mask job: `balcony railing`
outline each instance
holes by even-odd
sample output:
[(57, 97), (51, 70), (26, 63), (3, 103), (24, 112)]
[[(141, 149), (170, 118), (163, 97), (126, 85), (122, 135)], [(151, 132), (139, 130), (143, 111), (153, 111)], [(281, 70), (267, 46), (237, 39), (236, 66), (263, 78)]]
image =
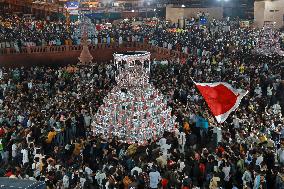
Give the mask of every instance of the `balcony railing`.
[[(14, 48), (4, 48), (0, 49), (0, 56), (18, 55), (31, 54), (35, 54), (56, 53), (64, 53), (78, 51), (78, 52), (82, 51), (83, 47), (80, 45), (63, 45), (61, 46), (45, 46), (27, 47), (23, 47), (18, 51)], [(151, 44), (141, 43), (137, 43), (134, 42), (130, 43), (124, 43), (120, 45), (117, 43), (113, 43), (109, 45), (104, 43), (96, 45), (90, 45), (89, 47), (90, 51), (94, 51), (97, 49), (107, 48), (118, 49), (121, 47), (125, 47), (141, 49), (159, 54), (160, 55), (171, 57), (187, 58), (189, 56), (186, 54), (178, 51), (170, 50), (165, 48), (154, 46), (149, 45)]]

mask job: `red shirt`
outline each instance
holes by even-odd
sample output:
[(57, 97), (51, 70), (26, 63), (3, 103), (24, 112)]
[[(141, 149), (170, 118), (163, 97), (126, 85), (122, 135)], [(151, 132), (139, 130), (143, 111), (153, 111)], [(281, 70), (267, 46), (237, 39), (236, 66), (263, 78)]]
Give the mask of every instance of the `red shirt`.
[(4, 136), (5, 132), (3, 128), (0, 128), (0, 137)]
[(168, 183), (168, 180), (164, 178), (163, 178), (161, 182), (163, 188), (167, 188), (166, 187)]

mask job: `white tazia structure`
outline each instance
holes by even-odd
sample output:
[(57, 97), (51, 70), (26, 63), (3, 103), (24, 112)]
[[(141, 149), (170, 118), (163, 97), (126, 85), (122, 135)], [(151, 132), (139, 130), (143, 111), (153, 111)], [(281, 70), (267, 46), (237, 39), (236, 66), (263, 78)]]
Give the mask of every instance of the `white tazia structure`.
[(130, 143), (138, 142), (140, 144), (146, 144), (148, 139), (156, 139), (162, 135), (166, 131), (172, 131), (174, 127), (175, 117), (171, 115), (171, 108), (167, 108), (167, 101), (161, 93), (149, 83), (150, 65), (150, 52), (139, 52), (129, 52), (121, 54), (114, 54), (114, 63), (117, 68), (116, 80), (117, 84), (105, 98), (102, 105), (95, 116), (94, 122), (92, 123), (94, 134), (102, 134), (108, 137), (112, 137), (117, 136), (120, 141)]

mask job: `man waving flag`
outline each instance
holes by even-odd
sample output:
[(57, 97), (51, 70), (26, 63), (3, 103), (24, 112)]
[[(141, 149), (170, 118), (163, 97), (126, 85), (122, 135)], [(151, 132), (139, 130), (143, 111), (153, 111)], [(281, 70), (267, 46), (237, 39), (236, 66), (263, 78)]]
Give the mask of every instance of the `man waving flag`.
[(218, 123), (223, 123), (228, 117), (230, 113), (236, 109), (239, 105), (241, 101), (241, 99), (249, 92), (240, 89), (236, 89), (234, 88), (229, 84), (224, 82), (206, 83), (198, 83), (194, 82), (196, 86), (205, 100), (212, 113), (215, 117)]

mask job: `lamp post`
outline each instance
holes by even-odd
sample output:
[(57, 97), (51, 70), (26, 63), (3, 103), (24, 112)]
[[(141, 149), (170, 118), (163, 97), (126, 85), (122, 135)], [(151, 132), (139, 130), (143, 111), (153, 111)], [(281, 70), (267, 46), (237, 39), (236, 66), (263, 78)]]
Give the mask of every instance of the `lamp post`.
[(69, 14), (68, 10), (66, 10), (66, 23), (68, 34), (70, 31), (70, 12)]

